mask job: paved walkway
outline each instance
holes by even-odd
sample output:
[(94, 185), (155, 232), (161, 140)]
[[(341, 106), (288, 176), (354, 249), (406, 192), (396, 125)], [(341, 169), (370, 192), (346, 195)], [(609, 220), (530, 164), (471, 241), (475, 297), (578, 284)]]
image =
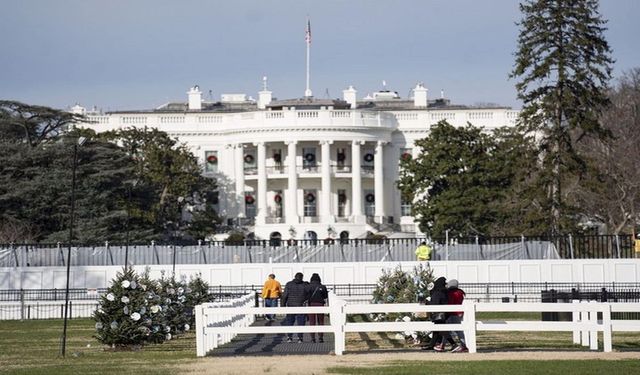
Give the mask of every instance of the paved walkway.
[[(312, 343), (310, 333), (304, 333), (304, 343), (297, 343), (297, 333), (293, 333), (294, 342), (290, 343), (286, 342), (286, 334), (243, 334), (239, 335), (229, 343), (211, 351), (208, 356), (220, 357), (218, 356), (236, 356), (240, 355), (247, 356), (261, 356), (289, 354), (313, 354), (326, 355), (333, 351), (334, 347), (334, 335), (329, 333), (324, 333), (324, 343)], [(252, 326), (278, 325), (282, 322), (282, 318), (279, 318), (275, 321), (270, 322), (260, 318)], [(328, 317), (325, 320), (325, 324), (329, 324)]]

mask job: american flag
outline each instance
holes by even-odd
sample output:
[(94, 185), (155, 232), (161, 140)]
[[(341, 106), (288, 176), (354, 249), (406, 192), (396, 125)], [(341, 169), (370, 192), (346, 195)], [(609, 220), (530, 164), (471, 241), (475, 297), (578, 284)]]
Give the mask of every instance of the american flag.
[(308, 18), (305, 33), (305, 40), (307, 44), (311, 44), (311, 32), (310, 21)]

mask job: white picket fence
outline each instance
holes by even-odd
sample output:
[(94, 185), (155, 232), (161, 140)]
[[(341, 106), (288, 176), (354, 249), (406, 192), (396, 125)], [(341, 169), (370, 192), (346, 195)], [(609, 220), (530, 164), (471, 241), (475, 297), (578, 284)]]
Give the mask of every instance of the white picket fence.
[[(612, 331), (640, 332), (640, 320), (611, 320), (611, 312), (640, 312), (640, 303), (601, 303), (597, 302), (571, 303), (486, 303), (466, 302), (462, 305), (376, 304), (347, 304), (345, 300), (330, 293), (329, 306), (319, 307), (255, 307), (255, 294), (249, 294), (234, 301), (204, 304), (196, 307), (196, 343), (198, 356), (205, 356), (209, 351), (229, 342), (239, 334), (319, 333), (334, 333), (335, 340), (334, 353), (341, 356), (345, 350), (345, 333), (350, 332), (394, 332), (417, 331), (464, 331), (469, 352), (473, 353), (477, 352), (476, 331), (558, 331), (573, 332), (573, 343), (589, 346), (591, 350), (598, 350), (598, 333), (602, 331), (604, 352), (612, 352)], [(429, 321), (371, 322), (347, 322), (346, 315), (389, 313), (452, 312), (464, 311), (464, 320), (459, 324), (435, 324)], [(252, 326), (256, 315), (268, 314), (329, 314), (331, 324), (322, 326), (285, 326), (281, 325), (261, 326)], [(476, 312), (572, 312), (573, 321), (476, 321)], [(598, 320), (598, 313), (602, 314), (602, 319)]]

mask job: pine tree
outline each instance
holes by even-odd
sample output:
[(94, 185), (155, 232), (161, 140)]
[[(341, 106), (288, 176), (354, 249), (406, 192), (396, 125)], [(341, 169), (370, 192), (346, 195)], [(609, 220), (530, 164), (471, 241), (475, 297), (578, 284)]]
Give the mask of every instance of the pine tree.
[(96, 322), (96, 333), (94, 337), (102, 343), (115, 348), (142, 346), (150, 342), (162, 342), (166, 337), (166, 332), (164, 312), (159, 304), (160, 300), (153, 290), (153, 285), (145, 278), (140, 278), (132, 269), (128, 268), (117, 274), (106, 294), (100, 297), (100, 305), (93, 317)]
[(173, 335), (179, 335), (190, 329), (190, 319), (187, 313), (186, 305), (187, 295), (187, 286), (185, 282), (176, 280), (175, 276), (167, 277), (163, 275), (158, 283), (159, 293), (162, 303), (162, 307), (166, 320), (166, 326), (170, 328), (169, 332)]
[(205, 303), (214, 302), (214, 295), (209, 292), (209, 284), (203, 280), (201, 274), (197, 274), (196, 276), (191, 278), (188, 284), (185, 305), (185, 310), (189, 318), (189, 323), (191, 327), (195, 327), (195, 314), (194, 312), (195, 306)]
[(510, 77), (519, 79), (516, 85), (518, 96), (523, 102), (523, 109), (520, 115), (519, 124), (524, 129), (539, 136), (545, 174), (540, 174), (539, 179), (544, 182), (550, 203), (549, 225), (551, 234), (559, 234), (564, 228), (564, 209), (566, 205), (563, 201), (562, 180), (585, 172), (585, 165), (575, 151), (575, 144), (586, 135), (607, 136), (598, 120), (599, 114), (608, 103), (606, 88), (611, 75), (611, 51), (604, 37), (605, 22), (598, 14), (598, 0), (527, 0), (519, 6), (523, 16), (519, 24), (521, 28), (518, 40), (515, 65)]
[[(411, 273), (405, 271), (399, 266), (390, 271), (383, 269), (382, 274), (378, 280), (375, 288), (373, 292), (373, 303), (424, 303), (427, 299), (430, 290), (433, 286), (434, 277), (433, 271), (428, 264), (425, 268), (421, 263), (419, 266), (414, 267)], [(396, 321), (426, 320), (426, 316), (420, 316), (419, 314), (399, 313), (390, 313), (388, 314), (378, 314), (373, 316), (373, 320)], [(411, 339), (417, 342), (421, 342), (425, 340), (427, 336), (427, 332), (411, 332), (407, 331), (399, 334), (405, 339)]]

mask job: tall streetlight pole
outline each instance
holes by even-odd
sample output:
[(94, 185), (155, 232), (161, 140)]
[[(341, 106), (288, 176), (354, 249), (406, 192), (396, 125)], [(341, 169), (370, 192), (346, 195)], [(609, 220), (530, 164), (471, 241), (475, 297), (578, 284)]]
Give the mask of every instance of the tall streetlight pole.
[(66, 281), (65, 296), (64, 323), (62, 340), (61, 351), (61, 355), (65, 358), (66, 350), (66, 343), (68, 320), (69, 294), (70, 278), (71, 251), (73, 238), (74, 217), (75, 201), (76, 177), (78, 147), (83, 145), (87, 139), (83, 137), (79, 137), (77, 143), (74, 144), (73, 149), (72, 176), (71, 199), (70, 211), (69, 228), (68, 248), (67, 259)]

